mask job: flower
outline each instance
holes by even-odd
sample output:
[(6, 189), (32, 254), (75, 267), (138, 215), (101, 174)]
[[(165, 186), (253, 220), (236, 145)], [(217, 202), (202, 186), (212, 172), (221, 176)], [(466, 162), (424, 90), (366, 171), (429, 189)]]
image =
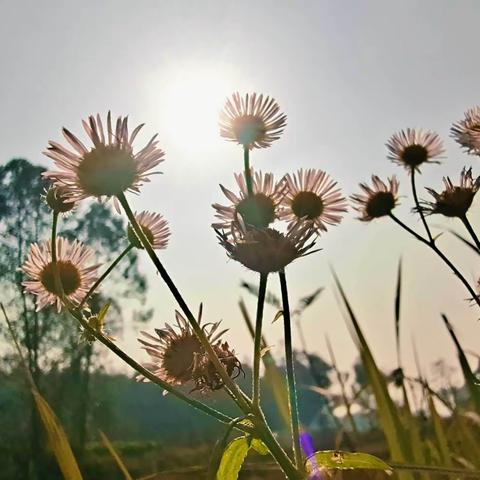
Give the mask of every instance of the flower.
[(254, 148), (266, 148), (270, 146), (272, 142), (279, 139), (286, 124), (286, 115), (279, 113), (280, 108), (274, 99), (262, 94), (258, 95), (256, 93), (246, 94), (242, 99), (237, 91), (231, 99), (227, 99), (224, 109), (220, 115), (220, 135), (230, 141), (236, 142), (245, 148), (250, 150)]
[(229, 206), (224, 206), (217, 203), (212, 205), (217, 212), (215, 216), (222, 221), (212, 224), (213, 228), (220, 229), (229, 229), (232, 222), (238, 222), (240, 216), (247, 227), (261, 228), (265, 228), (277, 218), (277, 213), (278, 207), (282, 194), (282, 185), (279, 183), (275, 184), (273, 174), (269, 173), (255, 172), (251, 168), (251, 172), (253, 194), (249, 196), (246, 184), (245, 174), (235, 174), (235, 178), (240, 190), (240, 192), (238, 196), (221, 185), (220, 187), (225, 195), (233, 204)]
[(264, 274), (281, 271), (289, 264), (296, 259), (314, 252), (309, 250), (314, 246), (315, 241), (310, 241), (316, 231), (309, 225), (296, 225), (285, 234), (271, 228), (261, 229), (246, 229), (244, 224), (240, 222), (231, 226), (230, 235), (217, 230), (217, 234), (220, 244), (225, 248), (228, 256), (251, 270)]
[(374, 219), (389, 215), (398, 203), (398, 182), (395, 175), (388, 179), (388, 187), (377, 175), (372, 175), (372, 188), (365, 183), (361, 183), (359, 187), (363, 190), (363, 194), (352, 195), (351, 199), (357, 204), (354, 208), (361, 213), (359, 219), (363, 221), (370, 221)]
[[(93, 253), (91, 249), (76, 240), (72, 243), (62, 237), (56, 237), (57, 267), (64, 295), (73, 303), (79, 303), (96, 280), (96, 271), (99, 265), (91, 266), (87, 265)], [(54, 265), (52, 261), (51, 241), (46, 241), (39, 244), (32, 244), (26, 260), (21, 269), (30, 279), (22, 283), (26, 292), (36, 295), (36, 307), (37, 311), (48, 305), (56, 304), (58, 313), (62, 307), (62, 301), (54, 277)]]
[(425, 132), (421, 130), (408, 128), (393, 135), (386, 144), (389, 153), (387, 157), (396, 163), (405, 167), (409, 170), (419, 170), (419, 166), (424, 163), (439, 163), (432, 160), (441, 156), (444, 152), (443, 144), (439, 136), (433, 132)]
[(286, 188), (282, 203), (283, 208), (280, 213), (281, 218), (290, 222), (290, 227), (299, 222), (308, 221), (319, 230), (327, 231), (326, 224), (334, 225), (340, 222), (342, 217), (339, 213), (347, 211), (347, 204), (345, 199), (341, 194), (340, 189), (336, 188), (337, 183), (328, 176), (324, 171), (317, 169), (300, 170), (294, 175), (287, 174), (284, 178)]
[(426, 201), (421, 203), (421, 209), (428, 214), (441, 214), (447, 217), (453, 217), (464, 218), (473, 201), (476, 194), (480, 187), (480, 177), (473, 179), (471, 167), (470, 169), (463, 168), (460, 177), (460, 185), (457, 186), (453, 184), (449, 177), (444, 177), (443, 182), (445, 187), (441, 194), (430, 188), (426, 188), (429, 193), (434, 197), (434, 201), (430, 202)]
[[(151, 358), (151, 362), (144, 366), (162, 380), (172, 385), (183, 385), (192, 381), (195, 385), (194, 390), (200, 390), (204, 392), (210, 390), (216, 390), (222, 387), (223, 383), (208, 355), (190, 325), (180, 313), (176, 310), (176, 325), (172, 326), (167, 323), (163, 329), (155, 329), (156, 336), (142, 331), (143, 338), (138, 339)], [(207, 324), (202, 327), (221, 362), (225, 367), (228, 374), (232, 377), (236, 377), (242, 370), (241, 365), (234, 353), (229, 347), (227, 342), (222, 342), (221, 337), (226, 331), (217, 332), (221, 322)], [(201, 312), (198, 319), (201, 324)]]
[(453, 124), (451, 128), (451, 137), (464, 148), (469, 153), (480, 155), (480, 106), (476, 106), (466, 111), (463, 119)]
[(48, 150), (43, 154), (53, 159), (58, 170), (45, 172), (44, 176), (53, 180), (56, 186), (62, 187), (72, 201), (76, 201), (91, 197), (101, 198), (115, 196), (127, 191), (138, 192), (139, 188), (143, 182), (148, 182), (152, 172), (147, 173), (153, 168), (163, 161), (164, 153), (157, 145), (156, 135), (151, 138), (147, 145), (136, 153), (133, 153), (133, 143), (143, 124), (136, 127), (129, 136), (128, 127), (128, 117), (118, 117), (114, 131), (112, 127), (111, 112), (107, 116), (107, 128), (105, 133), (100, 116), (89, 116), (88, 121), (82, 121), (83, 126), (93, 145), (89, 150), (78, 138), (65, 128), (62, 133), (74, 151), (68, 149), (56, 142), (50, 140)]
[(72, 210), (75, 206), (75, 202), (72, 202), (65, 193), (63, 188), (54, 187), (50, 187), (46, 192), (45, 197), (45, 201), (51, 210), (59, 214), (62, 213), (66, 213)]
[[(135, 214), (135, 218), (138, 224), (147, 238), (153, 249), (164, 249), (167, 247), (170, 234), (167, 220), (165, 220), (161, 214), (144, 211), (139, 214)], [(143, 247), (140, 241), (134, 231), (131, 225), (129, 225), (127, 231), (128, 238), (130, 242), (134, 247), (142, 249)]]

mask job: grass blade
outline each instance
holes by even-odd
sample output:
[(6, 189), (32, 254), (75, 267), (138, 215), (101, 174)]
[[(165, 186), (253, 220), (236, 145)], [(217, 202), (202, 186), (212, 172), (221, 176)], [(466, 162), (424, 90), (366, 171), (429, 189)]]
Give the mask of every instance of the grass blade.
[(124, 476), (125, 480), (133, 480), (133, 479), (128, 470), (125, 464), (120, 456), (116, 451), (113, 445), (105, 434), (99, 429), (99, 434), (105, 446), (117, 464), (119, 468), (122, 472)]
[[(411, 452), (405, 436), (398, 409), (389, 395), (387, 385), (385, 379), (379, 370), (374, 360), (373, 356), (361, 329), (357, 319), (336, 274), (333, 272), (334, 279), (343, 302), (348, 314), (350, 330), (353, 338), (359, 349), (362, 361), (366, 369), (367, 375), (376, 399), (379, 419), (388, 444), (392, 460), (399, 462), (406, 462), (411, 461)], [(407, 473), (401, 475), (403, 479), (412, 479), (411, 475)]]
[(479, 380), (477, 379), (470, 366), (464, 351), (446, 315), (442, 314), (442, 318), (456, 347), (458, 357), (464, 377), (466, 385), (470, 393), (472, 403), (476, 411), (480, 414), (480, 387)]

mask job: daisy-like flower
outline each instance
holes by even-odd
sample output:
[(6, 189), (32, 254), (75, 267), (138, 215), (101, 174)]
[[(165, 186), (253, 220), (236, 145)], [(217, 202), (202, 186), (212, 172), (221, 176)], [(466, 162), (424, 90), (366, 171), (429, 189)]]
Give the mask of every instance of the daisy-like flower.
[[(193, 390), (200, 390), (204, 392), (210, 390), (217, 390), (223, 386), (220, 377), (190, 325), (180, 313), (176, 310), (176, 325), (172, 326), (167, 323), (163, 329), (155, 329), (156, 337), (146, 332), (141, 332), (144, 338), (138, 339), (151, 358), (151, 362), (144, 366), (162, 380), (172, 385), (183, 385), (193, 381), (194, 385)], [(220, 322), (207, 324), (202, 327), (222, 363), (231, 377), (235, 378), (242, 371), (241, 366), (233, 351), (229, 347), (227, 342), (222, 342), (221, 337), (227, 330), (218, 332)], [(198, 319), (201, 323), (201, 313)]]
[[(87, 266), (94, 252), (77, 240), (72, 243), (58, 236), (56, 240), (57, 262), (57, 267), (64, 294), (72, 303), (79, 304), (97, 278), (96, 273), (99, 265)], [(54, 266), (52, 260), (51, 241), (39, 243), (32, 244), (26, 260), (21, 269), (29, 279), (22, 283), (26, 292), (36, 295), (36, 307), (37, 311), (48, 305), (56, 304), (58, 313), (62, 307), (61, 294), (56, 287), (54, 275)]]
[(290, 227), (300, 222), (307, 222), (315, 226), (318, 230), (327, 231), (327, 225), (334, 225), (339, 223), (342, 217), (339, 213), (347, 211), (347, 203), (335, 181), (330, 178), (326, 172), (316, 169), (299, 170), (295, 175), (287, 174), (284, 178), (286, 188), (285, 189), (282, 201), (282, 209), (280, 213), (281, 218), (290, 222)]
[(71, 201), (65, 193), (63, 188), (54, 187), (50, 187), (45, 194), (45, 201), (52, 211), (60, 214), (70, 212), (75, 206), (75, 202)]
[(465, 112), (463, 119), (453, 124), (451, 128), (451, 137), (462, 147), (469, 153), (480, 155), (480, 106), (476, 106)]
[(472, 203), (474, 198), (480, 187), (480, 177), (474, 179), (472, 173), (472, 168), (467, 169), (465, 167), (460, 174), (460, 185), (454, 185), (449, 177), (443, 177), (444, 189), (440, 194), (430, 188), (426, 188), (429, 193), (434, 197), (434, 201), (430, 202), (426, 201), (421, 204), (421, 210), (428, 214), (441, 214), (447, 217), (452, 217), (465, 218), (466, 214)]
[(74, 135), (64, 127), (62, 133), (72, 149), (67, 148), (54, 141), (50, 141), (48, 149), (44, 154), (53, 159), (58, 170), (45, 172), (44, 176), (53, 180), (54, 184), (62, 188), (72, 201), (76, 201), (91, 197), (101, 198), (115, 196), (127, 191), (138, 192), (142, 183), (149, 181), (150, 170), (163, 161), (164, 153), (157, 145), (156, 134), (145, 147), (135, 153), (133, 151), (133, 143), (143, 124), (138, 126), (129, 134), (127, 117), (118, 117), (114, 129), (112, 125), (112, 121), (110, 111), (107, 116), (107, 127), (105, 132), (100, 116), (90, 116), (87, 121), (82, 121), (83, 126), (93, 145), (88, 148)]
[(278, 112), (280, 112), (280, 108), (274, 99), (262, 94), (258, 95), (255, 93), (247, 94), (243, 97), (237, 92), (233, 94), (231, 99), (227, 99), (224, 109), (220, 115), (220, 135), (230, 141), (236, 142), (245, 148), (250, 150), (254, 148), (266, 148), (270, 146), (272, 142), (279, 139), (286, 124), (286, 115)]
[(421, 130), (408, 128), (393, 135), (386, 144), (389, 153), (387, 157), (394, 162), (410, 170), (419, 170), (420, 165), (424, 163), (439, 163), (433, 159), (440, 157), (444, 152), (443, 144), (438, 134), (431, 132), (425, 132)]
[[(135, 214), (135, 218), (152, 247), (154, 249), (164, 249), (167, 247), (170, 234), (168, 223), (161, 214), (144, 211), (139, 214)], [(142, 249), (143, 247), (132, 227), (129, 224), (127, 231), (128, 238), (130, 242), (134, 247)]]
[(316, 232), (309, 224), (297, 224), (285, 234), (271, 228), (261, 229), (246, 229), (243, 223), (231, 225), (231, 230), (229, 234), (217, 230), (218, 241), (225, 249), (229, 257), (239, 262), (250, 270), (265, 274), (281, 271), (294, 260), (312, 253), (311, 249), (315, 243), (312, 238)]
[(388, 179), (388, 185), (381, 180), (378, 176), (372, 174), (372, 187), (363, 182), (359, 185), (364, 193), (352, 195), (351, 198), (356, 205), (354, 208), (361, 214), (358, 218), (363, 221), (370, 221), (374, 219), (389, 215), (398, 203), (398, 182), (395, 175)]
[(277, 214), (278, 206), (282, 196), (282, 184), (274, 182), (273, 174), (269, 173), (255, 172), (251, 168), (251, 173), (253, 194), (249, 196), (244, 173), (234, 175), (240, 191), (239, 195), (235, 194), (221, 185), (220, 187), (225, 195), (232, 203), (230, 206), (224, 206), (217, 203), (212, 205), (216, 212), (216, 217), (221, 221), (211, 225), (216, 229), (229, 229), (232, 222), (238, 222), (240, 217), (247, 227), (261, 228), (265, 228), (277, 218)]

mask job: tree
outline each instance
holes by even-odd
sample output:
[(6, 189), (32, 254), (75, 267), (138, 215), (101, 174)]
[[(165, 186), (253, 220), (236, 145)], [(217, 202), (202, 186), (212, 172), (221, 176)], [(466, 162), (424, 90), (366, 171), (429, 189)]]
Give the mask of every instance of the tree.
[[(22, 265), (31, 243), (49, 239), (52, 215), (42, 198), (47, 185), (41, 176), (44, 168), (30, 164), (26, 159), (15, 158), (0, 168), (0, 301), (5, 305), (14, 321), (16, 333), (26, 353), (29, 368), (36, 383), (41, 391), (52, 398), (56, 411), (64, 418), (76, 448), (81, 451), (86, 441), (91, 392), (89, 388), (91, 372), (101, 366), (95, 346), (80, 342), (78, 329), (69, 315), (59, 315), (51, 308), (46, 308), (36, 313), (32, 298), (24, 294), (21, 284), (24, 275), (17, 269)], [(77, 238), (94, 248), (100, 262), (109, 264), (127, 243), (125, 223), (105, 205), (96, 202), (80, 206), (75, 213), (62, 219), (61, 234), (71, 238)], [(93, 313), (106, 303), (111, 302), (115, 315), (110, 315), (109, 328), (112, 332), (122, 324), (122, 302), (116, 299), (138, 298), (140, 306), (144, 299), (147, 286), (145, 278), (138, 270), (136, 252), (130, 252), (129, 256), (121, 263), (119, 269), (112, 274), (109, 291), (94, 295), (91, 304)], [(45, 464), (42, 451), (41, 431), (33, 401), (30, 400), (30, 419), (27, 423), (29, 431), (22, 434), (31, 440), (29, 445), (31, 464), (29, 478), (45, 478), (42, 472)], [(14, 357), (3, 356), (2, 363), (5, 369), (12, 371), (16, 368)], [(60, 382), (42, 384), (42, 380), (46, 373), (55, 373), (59, 376)], [(9, 335), (3, 324), (0, 328), (0, 335), (9, 343)], [(147, 319), (149, 312), (140, 310), (138, 318)]]

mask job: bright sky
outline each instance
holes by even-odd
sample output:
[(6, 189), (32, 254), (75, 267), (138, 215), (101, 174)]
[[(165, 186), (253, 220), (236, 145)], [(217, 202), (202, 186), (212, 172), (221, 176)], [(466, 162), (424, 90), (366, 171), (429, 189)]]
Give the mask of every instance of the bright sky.
[[(132, 124), (146, 123), (144, 138), (157, 132), (167, 155), (163, 174), (142, 190), (141, 198), (131, 198), (134, 208), (158, 210), (171, 221), (171, 247), (160, 255), (193, 309), (203, 300), (208, 321), (223, 319), (230, 332), (227, 338), (243, 359), (250, 355), (251, 345), (236, 303), (242, 293), (253, 313), (256, 301), (238, 289), (241, 278), (255, 283), (257, 277), (226, 257), (209, 225), (213, 219), (212, 202), (224, 201), (218, 183), (234, 189), (233, 172), (242, 169), (242, 149), (219, 138), (216, 119), (226, 96), (233, 92), (261, 92), (274, 96), (289, 117), (285, 134), (270, 149), (252, 153), (253, 166), (278, 176), (305, 166), (325, 169), (338, 181), (346, 195), (357, 192), (357, 184), (375, 173), (383, 176), (398, 173), (404, 198), (399, 214), (418, 229), (420, 225), (409, 212), (408, 179), (405, 173), (386, 159), (385, 142), (393, 132), (411, 125), (435, 130), (445, 139), (448, 155), (441, 166), (426, 166), (421, 181), (426, 186), (439, 187), (442, 175), (457, 177), (464, 164), (478, 169), (478, 159), (462, 154), (448, 135), (450, 124), (461, 118), (465, 109), (479, 103), (478, 27), (480, 12), (479, 1), (413, 0), (396, 1), (247, 1), (174, 2), (113, 0), (73, 2), (53, 1), (0, 1), (0, 23), (0, 109), (0, 162), (18, 156), (50, 166), (41, 153), (49, 139), (59, 140), (62, 125), (80, 133), (80, 120), (91, 113), (129, 114)], [(480, 336), (479, 311), (467, 305), (465, 291), (436, 257), (387, 220), (368, 225), (358, 222), (351, 211), (343, 223), (318, 240), (323, 251), (293, 264), (287, 271), (293, 300), (325, 285), (324, 297), (304, 316), (303, 324), (309, 348), (325, 356), (324, 334), (329, 334), (341, 367), (348, 368), (357, 355), (336, 302), (329, 265), (333, 266), (341, 278), (381, 367), (395, 368), (393, 313), (396, 266), (401, 255), (404, 263), (402, 327), (403, 354), (411, 374), (414, 370), (411, 343), (414, 336), (424, 369), (441, 356), (456, 366), (452, 346), (439, 317), (442, 311), (449, 315), (466, 347), (477, 349)], [(174, 303), (146, 261), (141, 265), (151, 278), (151, 305), (157, 307), (153, 328), (173, 319)], [(476, 259), (447, 234), (439, 242), (458, 262), (468, 279), (475, 282), (480, 272)], [(282, 343), (281, 322), (269, 325), (275, 311), (267, 309), (266, 336), (280, 354)], [(138, 358), (146, 359), (135, 343), (135, 332), (127, 324), (121, 343)], [(479, 206), (475, 204), (470, 218), (477, 225)], [(460, 231), (460, 225), (453, 221), (443, 223)], [(277, 290), (277, 278), (271, 277), (271, 288)]]

